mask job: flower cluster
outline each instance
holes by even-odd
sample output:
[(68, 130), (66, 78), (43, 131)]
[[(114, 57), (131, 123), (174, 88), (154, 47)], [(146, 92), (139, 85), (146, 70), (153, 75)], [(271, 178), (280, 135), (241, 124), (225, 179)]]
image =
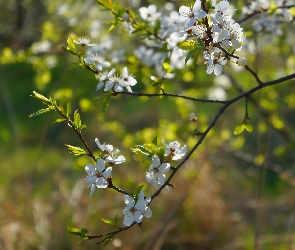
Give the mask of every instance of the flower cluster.
[(97, 86), (97, 90), (101, 89), (104, 85), (104, 91), (108, 91), (112, 89), (116, 92), (121, 92), (124, 90), (124, 86), (127, 90), (127, 91), (132, 92), (131, 87), (129, 86), (134, 86), (137, 82), (133, 75), (129, 73), (127, 67), (124, 67), (122, 71), (122, 75), (120, 76), (116, 76), (114, 75), (115, 71), (115, 69), (113, 69), (109, 72), (105, 72), (103, 73), (99, 76), (100, 80), (100, 81)]
[[(96, 165), (88, 164), (86, 165), (85, 169), (88, 175), (85, 179), (86, 183), (89, 184), (90, 188), (91, 188), (90, 193), (90, 197), (94, 193), (95, 187), (100, 188), (107, 188), (111, 179), (112, 166), (115, 164), (120, 164), (126, 161), (125, 157), (121, 155), (119, 155), (120, 150), (116, 149), (115, 151), (113, 146), (108, 144), (101, 144), (99, 140), (96, 137), (95, 141), (97, 145), (101, 151), (101, 158), (96, 159)], [(106, 168), (106, 164), (110, 165), (110, 167)]]
[(122, 212), (124, 214), (124, 218), (123, 223), (126, 226), (130, 226), (134, 221), (137, 223), (141, 223), (142, 221), (143, 216), (147, 218), (149, 218), (152, 216), (152, 212), (150, 208), (148, 206), (151, 200), (151, 197), (144, 198), (144, 191), (143, 193), (142, 189), (136, 197), (132, 197), (128, 195), (124, 195), (124, 200), (126, 205)]
[[(279, 25), (282, 22), (291, 22), (293, 18), (288, 7), (294, 5), (294, 0), (275, 0), (275, 7), (271, 6), (270, 1), (264, 0), (254, 0), (256, 1), (251, 1), (249, 6), (243, 7), (242, 11), (245, 17), (246, 17), (255, 13), (253, 24), (255, 30), (259, 32), (264, 31), (270, 33), (274, 35), (281, 35), (282, 31)], [(275, 11), (268, 12), (269, 8), (275, 9)]]
[(209, 74), (214, 73), (216, 76), (222, 74), (222, 66), (226, 64), (228, 55), (223, 53), (226, 51), (231, 49), (236, 50), (240, 50), (245, 38), (243, 31), (239, 24), (234, 21), (231, 17), (234, 11), (230, 9), (229, 1), (224, 0), (217, 4), (216, 1), (211, 1), (215, 11), (210, 15), (208, 9), (207, 11), (200, 0), (196, 0), (195, 5), (191, 8), (187, 6), (181, 6), (179, 10), (181, 17), (179, 21), (181, 31), (179, 32), (179, 36), (183, 36), (186, 35), (187, 39), (191, 39), (195, 41), (199, 44), (202, 43), (205, 49), (203, 53), (203, 58), (207, 67), (206, 73)]
[[(100, 52), (96, 52), (103, 49), (99, 48), (94, 44), (90, 44), (90, 39), (86, 37), (79, 37), (77, 41), (73, 41), (74, 43), (79, 44), (83, 47), (88, 46), (94, 46), (92, 50), (87, 52), (86, 55), (87, 55), (83, 60), (88, 67), (92, 70), (98, 72), (99, 82), (97, 86), (97, 90), (98, 90), (104, 87), (104, 91), (107, 92), (111, 90), (115, 92), (122, 92), (125, 87), (127, 91), (132, 92), (131, 87), (135, 85), (137, 82), (133, 75), (129, 73), (128, 68), (124, 67), (120, 76), (114, 75), (115, 71), (114, 68), (108, 72), (102, 72), (103, 68), (111, 67), (111, 65)], [(113, 53), (111, 56), (115, 61), (124, 60), (123, 54), (125, 50), (122, 50), (117, 53)]]
[(187, 152), (186, 145), (182, 147), (181, 148), (179, 142), (175, 141), (167, 143), (163, 139), (162, 142), (165, 147), (165, 151), (164, 156), (166, 156), (166, 160), (165, 161), (161, 161), (158, 155), (153, 155), (152, 158), (152, 163), (150, 166), (149, 170), (146, 174), (146, 181), (156, 188), (157, 190), (162, 185), (164, 184), (165, 174), (167, 172), (170, 170), (170, 163), (168, 163), (172, 160), (178, 160), (182, 158), (186, 153)]
[[(159, 31), (155, 37), (154, 42), (151, 42), (151, 37), (147, 42), (147, 46), (142, 46), (133, 53), (143, 62), (150, 66), (155, 68), (159, 76), (169, 78), (175, 75), (163, 71), (162, 65), (165, 58), (169, 58), (172, 70), (176, 68), (180, 69), (184, 67), (187, 51), (179, 49), (177, 45), (187, 40), (193, 40), (203, 51), (203, 58), (207, 67), (207, 74), (214, 73), (216, 76), (221, 74), (223, 66), (227, 63), (231, 52), (226, 51), (237, 51), (241, 49), (245, 39), (243, 31), (239, 24), (234, 21), (231, 17), (235, 10), (232, 10), (228, 1), (223, 0), (218, 3), (212, 0), (212, 6), (209, 10), (201, 0), (196, 0), (193, 6), (181, 6), (178, 13), (175, 11), (171, 11), (169, 16), (159, 14), (156, 9), (155, 5), (140, 8), (139, 12), (142, 19), (149, 23), (152, 28), (155, 24), (155, 20), (159, 21), (160, 25)], [(167, 44), (170, 54), (168, 57), (166, 53), (160, 51), (158, 48)]]

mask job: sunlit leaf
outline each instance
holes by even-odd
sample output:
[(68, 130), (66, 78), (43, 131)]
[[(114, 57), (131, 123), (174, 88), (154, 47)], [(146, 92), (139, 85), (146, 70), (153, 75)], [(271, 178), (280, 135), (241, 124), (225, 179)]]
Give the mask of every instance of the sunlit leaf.
[(76, 156), (79, 156), (86, 155), (86, 153), (82, 148), (73, 146), (71, 145), (67, 145), (66, 143), (66, 145), (71, 153), (72, 153)]
[(74, 123), (75, 129), (76, 127), (79, 131), (81, 127), (81, 123), (80, 114), (78, 112), (78, 111), (77, 109), (74, 113)]
[(29, 117), (32, 117), (40, 115), (48, 112), (54, 110), (51, 108), (45, 108), (47, 109), (42, 109), (30, 115)]
[(240, 134), (244, 131), (245, 127), (243, 122), (242, 124), (238, 125), (235, 129), (234, 131), (234, 135), (236, 135)]
[(194, 50), (198, 45), (196, 41), (194, 40), (190, 40), (192, 39), (188, 40), (178, 43), (178, 45), (177, 45), (180, 49), (188, 51), (190, 50)]
[(51, 103), (50, 100), (45, 97), (42, 95), (34, 91), (33, 90), (33, 95), (30, 96), (37, 99), (38, 99), (42, 102), (47, 105), (50, 105), (51, 107)]
[(108, 224), (113, 226), (118, 227), (118, 217), (116, 214), (116, 218), (115, 216), (114, 220), (104, 219), (106, 218), (101, 218), (102, 220), (103, 221)]
[(244, 122), (244, 127), (248, 132), (252, 132), (253, 131), (253, 127), (252, 124), (251, 124), (247, 121)]

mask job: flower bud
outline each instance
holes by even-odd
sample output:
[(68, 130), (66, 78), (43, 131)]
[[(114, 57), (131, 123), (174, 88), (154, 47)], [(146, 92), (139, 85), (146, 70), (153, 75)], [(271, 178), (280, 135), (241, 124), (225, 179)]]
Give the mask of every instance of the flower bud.
[(189, 115), (189, 119), (194, 122), (198, 119), (195, 114), (196, 113), (190, 113)]
[(244, 57), (240, 57), (236, 62), (239, 66), (246, 66), (247, 65), (247, 61)]

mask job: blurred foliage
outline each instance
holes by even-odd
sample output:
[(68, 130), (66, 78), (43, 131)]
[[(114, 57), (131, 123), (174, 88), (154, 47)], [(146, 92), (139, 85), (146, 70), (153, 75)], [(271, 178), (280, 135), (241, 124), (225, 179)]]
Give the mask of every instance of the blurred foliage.
[[(0, 249), (96, 249), (95, 241), (86, 241), (76, 244), (76, 238), (67, 232), (67, 227), (87, 228), (91, 234), (102, 234), (114, 229), (102, 222), (101, 217), (111, 219), (118, 215), (120, 224), (123, 217), (121, 213), (124, 204), (122, 195), (112, 191), (97, 190), (91, 200), (84, 181), (85, 175), (84, 166), (90, 162), (90, 158), (84, 157), (74, 159), (64, 144), (83, 146), (74, 133), (66, 123), (51, 124), (59, 118), (55, 111), (29, 120), (29, 115), (45, 107), (29, 96), (34, 89), (46, 96), (53, 94), (64, 105), (71, 101), (73, 110), (79, 110), (83, 124), (88, 124), (83, 134), (92, 150), (96, 150), (95, 139), (112, 144), (119, 148), (127, 160), (125, 164), (113, 169), (113, 183), (127, 190), (133, 190), (137, 186), (145, 183), (144, 173), (151, 164), (141, 156), (133, 154), (130, 149), (139, 144), (150, 143), (155, 136), (166, 141), (177, 140), (191, 148), (197, 142), (193, 135), (195, 125), (188, 120), (189, 113), (194, 112), (198, 115), (198, 127), (200, 131), (206, 129), (218, 111), (220, 104), (195, 103), (179, 98), (139, 97), (120, 95), (111, 98), (109, 107), (105, 115), (100, 114), (101, 108), (96, 99), (99, 93), (95, 92), (97, 81), (91, 72), (81, 69), (69, 69), (77, 60), (57, 47), (65, 44), (68, 37), (90, 36), (93, 43), (97, 43), (107, 58), (111, 58), (112, 52), (125, 49), (126, 61), (112, 63), (120, 70), (125, 66), (134, 74), (138, 82), (132, 91), (159, 92), (159, 86), (153, 87), (150, 76), (155, 75), (155, 70), (144, 65), (133, 54), (133, 50), (143, 44), (138, 35), (127, 36), (125, 28), (121, 24), (108, 34), (110, 24), (105, 22), (113, 19), (107, 12), (101, 11), (95, 1), (69, 0), (64, 1), (0, 0), (0, 72), (1, 78), (0, 119), (1, 167), (0, 186)], [(142, 229), (135, 227), (118, 235), (105, 249), (137, 249), (151, 245), (156, 249), (253, 249), (256, 243), (263, 249), (293, 249), (295, 236), (294, 215), (294, 186), (295, 182), (294, 129), (295, 89), (293, 80), (258, 91), (249, 98), (248, 112), (253, 126), (253, 133), (245, 131), (238, 135), (233, 134), (236, 127), (244, 121), (246, 101), (242, 100), (229, 107), (202, 144), (172, 182), (176, 187), (157, 198), (152, 204), (153, 218), (144, 220)], [(164, 82), (165, 91), (198, 98), (229, 99), (256, 85), (252, 76), (239, 68), (227, 65), (223, 76), (215, 77), (205, 74), (205, 66), (199, 61), (194, 70), (189, 64), (183, 70), (175, 69), (175, 78)], [(294, 72), (295, 65), (294, 44), (294, 23), (282, 26), (283, 35), (272, 39), (268, 34), (256, 34), (248, 21), (243, 28), (252, 39), (245, 45), (250, 52), (241, 51), (263, 81), (273, 80)], [(166, 1), (119, 1), (121, 6), (132, 8), (138, 16), (138, 6), (146, 6), (152, 3), (162, 6)], [(190, 1), (169, 1), (176, 8)], [(145, 186), (145, 193), (152, 193), (152, 188)], [(245, 1), (235, 1), (240, 8)]]

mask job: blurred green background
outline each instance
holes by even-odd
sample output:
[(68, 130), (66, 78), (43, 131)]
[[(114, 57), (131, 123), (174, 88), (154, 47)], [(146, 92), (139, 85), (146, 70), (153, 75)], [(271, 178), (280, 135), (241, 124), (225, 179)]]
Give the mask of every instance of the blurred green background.
[[(134, 74), (138, 82), (132, 90), (143, 92), (157, 92), (158, 88), (148, 84), (155, 71), (140, 62), (133, 54), (133, 50), (143, 44), (138, 35), (128, 36), (121, 25), (108, 35), (110, 14), (100, 11), (95, 1), (69, 0), (62, 1), (0, 0), (0, 162), (0, 249), (97, 249), (104, 248), (93, 241), (83, 241), (77, 245), (77, 237), (67, 233), (67, 226), (88, 229), (90, 234), (96, 235), (116, 230), (102, 221), (101, 217), (111, 219), (118, 215), (122, 226), (124, 202), (123, 196), (111, 190), (97, 190), (90, 199), (84, 180), (86, 174), (84, 168), (92, 159), (85, 157), (74, 159), (64, 144), (69, 144), (82, 147), (81, 143), (66, 123), (52, 124), (59, 116), (55, 113), (48, 113), (39, 117), (29, 118), (30, 114), (45, 107), (30, 96), (34, 90), (48, 97), (52, 92), (63, 104), (72, 99), (73, 110), (79, 109), (82, 121), (87, 127), (82, 134), (92, 150), (96, 152), (95, 138), (119, 148), (128, 161), (113, 169), (113, 182), (120, 187), (131, 192), (138, 184), (145, 184), (145, 172), (151, 164), (130, 150), (134, 145), (148, 143), (156, 136), (161, 140), (177, 140), (191, 149), (198, 139), (192, 136), (195, 126), (187, 120), (191, 112), (197, 113), (200, 131), (206, 129), (218, 111), (220, 104), (194, 103), (185, 99), (136, 97), (121, 95), (111, 98), (110, 106), (105, 115), (100, 114), (101, 106), (95, 99), (101, 92), (95, 92), (97, 81), (91, 72), (84, 70), (75, 71), (69, 69), (76, 59), (57, 47), (65, 44), (68, 37), (89, 36), (99, 47), (109, 61), (113, 52), (125, 49), (125, 61), (112, 63), (120, 70), (125, 66)], [(249, 115), (254, 129), (253, 133), (244, 132), (237, 136), (233, 135), (234, 128), (243, 121), (245, 110), (245, 100), (239, 101), (226, 110), (206, 139), (172, 181), (176, 188), (161, 195), (151, 205), (153, 215), (151, 219), (144, 219), (142, 229), (136, 226), (118, 235), (105, 249), (295, 249), (295, 201), (294, 197), (295, 171), (294, 157), (295, 89), (293, 80), (264, 89), (252, 95), (249, 101)], [(205, 74), (205, 67), (200, 59), (195, 70), (188, 66), (181, 70), (175, 69), (175, 78), (165, 81), (165, 91), (200, 98), (219, 99), (230, 99), (245, 90), (254, 87), (256, 83), (250, 74), (230, 65), (225, 66), (225, 75), (217, 77)], [(251, 23), (246, 23), (244, 28), (250, 41), (246, 46), (250, 52), (241, 52), (263, 81), (272, 80), (295, 72), (294, 23), (282, 26), (282, 35), (271, 39), (268, 35), (251, 32)], [(137, 14), (138, 6), (147, 6), (153, 3), (163, 7), (164, 1), (119, 1), (120, 5), (133, 8)], [(177, 9), (188, 1), (180, 2), (169, 2)], [(144, 189), (146, 195), (152, 194), (154, 190), (146, 185)], [(240, 9), (244, 1), (234, 1)]]

